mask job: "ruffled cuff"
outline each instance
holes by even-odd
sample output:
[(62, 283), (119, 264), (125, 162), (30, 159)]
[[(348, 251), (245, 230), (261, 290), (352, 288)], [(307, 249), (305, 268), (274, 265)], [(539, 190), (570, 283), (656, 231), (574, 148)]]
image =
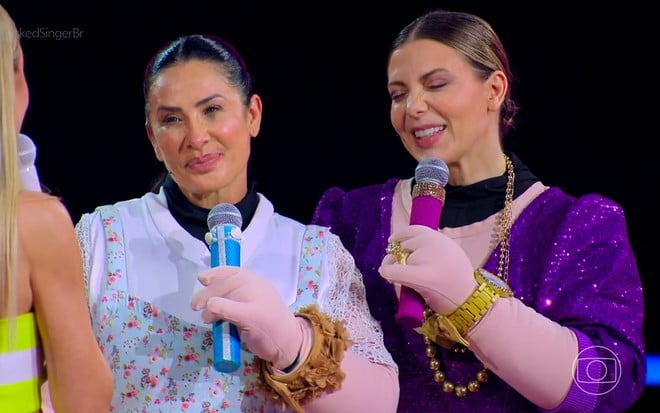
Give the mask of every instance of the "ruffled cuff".
[(288, 406), (298, 413), (303, 413), (302, 405), (325, 394), (339, 390), (346, 374), (340, 368), (346, 350), (352, 344), (343, 322), (333, 320), (327, 315), (319, 311), (316, 305), (311, 305), (300, 309), (296, 316), (305, 318), (312, 324), (314, 335), (312, 347), (306, 360), (290, 374), (283, 375), (275, 373), (271, 364), (255, 356), (256, 369), (259, 373), (259, 388), (266, 394), (269, 399), (281, 404), (283, 408)]

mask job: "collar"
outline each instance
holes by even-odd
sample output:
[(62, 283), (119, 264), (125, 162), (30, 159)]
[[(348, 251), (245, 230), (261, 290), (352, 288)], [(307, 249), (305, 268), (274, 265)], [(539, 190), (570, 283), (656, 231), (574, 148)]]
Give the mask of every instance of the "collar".
[[(163, 188), (167, 202), (167, 206), (170, 212), (179, 225), (196, 238), (204, 242), (204, 235), (209, 231), (207, 223), (207, 219), (210, 209), (203, 208), (193, 204), (186, 198), (169, 173), (163, 184)], [(241, 230), (244, 231), (254, 216), (259, 200), (256, 188), (256, 183), (252, 183), (248, 192), (242, 200), (235, 204), (241, 214), (243, 221)]]
[[(464, 186), (454, 186), (447, 184), (445, 188), (446, 194), (441, 216), (440, 227), (459, 227), (481, 221), (503, 209), (508, 175), (506, 170), (502, 175)], [(539, 180), (513, 152), (506, 152), (512, 162), (515, 174), (514, 187), (514, 200), (531, 186)], [(414, 187), (414, 179), (410, 187)]]

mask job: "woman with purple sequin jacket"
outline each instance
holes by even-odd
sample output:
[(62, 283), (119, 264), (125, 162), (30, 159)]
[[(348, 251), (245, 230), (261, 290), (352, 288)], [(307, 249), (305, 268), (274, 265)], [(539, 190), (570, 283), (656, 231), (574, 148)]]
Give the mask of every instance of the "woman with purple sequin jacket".
[[(421, 225), (409, 225), (415, 179), (391, 179), (383, 183), (346, 191), (337, 187), (326, 190), (316, 208), (313, 223), (329, 226), (355, 258), (364, 278), (370, 310), (383, 328), (386, 346), (399, 366), (401, 392), (398, 412), (538, 412), (621, 412), (631, 407), (643, 391), (645, 372), (643, 333), (644, 306), (642, 288), (636, 261), (628, 236), (624, 212), (619, 204), (596, 193), (574, 197), (559, 188), (545, 186), (514, 153), (504, 150), (500, 139), (512, 125), (517, 108), (510, 91), (512, 75), (504, 48), (489, 24), (475, 15), (438, 9), (419, 17), (401, 31), (392, 46), (388, 66), (388, 88), (392, 100), (391, 121), (408, 152), (418, 161), (435, 156), (448, 166), (448, 181), (438, 231)], [(432, 323), (440, 338), (402, 325), (396, 320), (401, 286), (414, 289), (425, 299), (427, 320), (456, 320), (455, 315), (475, 306), (481, 312), (459, 327), (459, 339)], [(510, 287), (511, 294), (490, 288), (476, 276), (479, 268), (497, 276)], [(391, 241), (398, 242), (408, 259), (394, 256)], [(474, 299), (485, 290), (492, 300), (485, 304)]]

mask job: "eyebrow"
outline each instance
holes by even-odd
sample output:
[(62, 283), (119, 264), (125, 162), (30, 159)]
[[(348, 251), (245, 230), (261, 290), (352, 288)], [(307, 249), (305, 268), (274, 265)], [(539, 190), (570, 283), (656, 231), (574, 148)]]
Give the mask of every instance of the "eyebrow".
[[(448, 72), (448, 70), (444, 68), (436, 68), (420, 76), (420, 80), (424, 81), (436, 73), (441, 72)], [(403, 82), (399, 81), (388, 82), (388, 87), (391, 86), (399, 85), (403, 86), (404, 84)]]
[[(216, 93), (202, 99), (195, 103), (195, 107), (199, 107), (202, 106), (212, 100), (216, 98), (224, 98), (224, 95), (217, 93)], [(157, 111), (171, 111), (180, 112), (182, 108), (175, 106), (167, 106), (162, 105), (158, 106)]]

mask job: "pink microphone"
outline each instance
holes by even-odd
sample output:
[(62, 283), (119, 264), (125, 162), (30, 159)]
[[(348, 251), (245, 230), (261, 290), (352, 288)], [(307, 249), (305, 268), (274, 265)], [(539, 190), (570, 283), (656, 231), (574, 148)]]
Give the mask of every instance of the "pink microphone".
[[(437, 158), (428, 158), (420, 161), (415, 170), (415, 184), (412, 190), (412, 203), (410, 225), (423, 225), (438, 230), (443, 205), (445, 198), (445, 191), (444, 187), (448, 181), (449, 171), (445, 162)], [(423, 316), (425, 303), (421, 296), (413, 289), (401, 286), (399, 306), (395, 320), (405, 327), (413, 328), (420, 327), (423, 323)]]

